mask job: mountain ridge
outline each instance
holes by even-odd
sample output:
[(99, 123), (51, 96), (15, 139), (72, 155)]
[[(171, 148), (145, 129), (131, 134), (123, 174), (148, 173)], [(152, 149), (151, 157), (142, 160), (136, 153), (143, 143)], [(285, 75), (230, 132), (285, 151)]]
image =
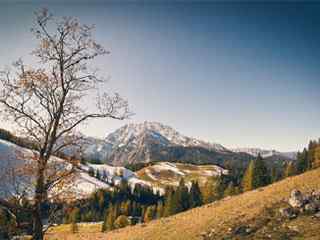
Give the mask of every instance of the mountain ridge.
[[(127, 164), (131, 164), (143, 162), (160, 161), (174, 161), (199, 164), (207, 163), (218, 164), (226, 160), (230, 160), (235, 158), (240, 159), (248, 159), (257, 156), (257, 152), (264, 153), (264, 157), (282, 158), (286, 160), (294, 159), (294, 154), (287, 154), (272, 150), (267, 150), (250, 148), (244, 149), (229, 149), (218, 143), (212, 143), (183, 135), (171, 127), (158, 122), (151, 122), (145, 121), (142, 123), (130, 123), (123, 126), (111, 133), (107, 135), (105, 139), (101, 140), (97, 139), (95, 144), (91, 139), (91, 143), (85, 150), (85, 156), (89, 159), (96, 159), (103, 163), (107, 163), (113, 165), (119, 165), (123, 166)], [(194, 159), (190, 159), (192, 155)]]

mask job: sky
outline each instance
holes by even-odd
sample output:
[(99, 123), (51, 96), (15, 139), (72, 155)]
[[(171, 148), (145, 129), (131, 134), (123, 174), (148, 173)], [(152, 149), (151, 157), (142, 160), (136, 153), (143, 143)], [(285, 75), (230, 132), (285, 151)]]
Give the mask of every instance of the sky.
[[(100, 75), (110, 79), (104, 90), (118, 92), (128, 100), (132, 111), (136, 114), (126, 121), (106, 120), (96, 120), (81, 128), (85, 134), (97, 137), (103, 137), (128, 122), (156, 121), (169, 125), (185, 135), (221, 144), (227, 147), (258, 147), (283, 151), (301, 150), (311, 140), (319, 137), (320, 57), (320, 3), (292, 3), (288, 1), (265, 3), (261, 1), (196, 2), (150, 1), (103, 1), (99, 0), (83, 1), (68, 0), (60, 1), (22, 0), (18, 2), (11, 0), (0, 0), (0, 68), (5, 67), (20, 57), (30, 62), (34, 61), (29, 55), (36, 43), (30, 31), (34, 18), (33, 11), (45, 7), (58, 16), (75, 16), (83, 23), (96, 25), (95, 39), (112, 53), (94, 61), (94, 67), (100, 68)], [(94, 99), (90, 98), (84, 104), (91, 105)], [(7, 123), (1, 122), (0, 127), (9, 127)]]

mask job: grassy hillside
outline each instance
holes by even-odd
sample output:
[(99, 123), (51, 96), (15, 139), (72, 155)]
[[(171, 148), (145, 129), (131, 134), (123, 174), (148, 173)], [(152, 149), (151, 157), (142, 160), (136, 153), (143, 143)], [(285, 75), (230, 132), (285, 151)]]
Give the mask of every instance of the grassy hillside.
[(213, 176), (218, 176), (222, 174), (226, 174), (229, 172), (215, 165), (197, 165), (178, 163), (160, 162), (153, 165), (148, 166), (142, 169), (137, 172), (137, 176), (141, 179), (145, 181), (149, 182), (153, 185), (161, 187), (165, 187), (167, 185), (177, 185), (182, 177), (187, 182), (194, 180), (198, 181), (200, 185), (204, 184), (207, 180), (209, 178)]
[[(142, 224), (125, 228), (107, 233), (89, 233), (85, 231), (81, 231), (77, 234), (72, 234), (65, 231), (53, 231), (47, 235), (47, 239), (81, 239), (136, 240), (160, 240), (164, 239), (173, 240), (186, 240), (205, 239), (202, 235), (205, 232), (214, 231), (216, 237), (206, 239), (268, 239), (258, 234), (270, 230), (269, 239), (317, 239), (320, 227), (320, 220), (312, 218), (311, 216), (302, 216), (287, 223), (279, 220), (274, 215), (278, 208), (289, 196), (291, 190), (295, 188), (299, 189), (305, 193), (314, 189), (320, 189), (320, 169), (316, 169), (299, 176), (289, 178), (264, 188), (242, 194), (234, 197), (230, 197), (217, 202), (200, 207), (171, 217), (153, 221), (147, 224)], [(240, 238), (222, 238), (237, 226), (251, 224), (260, 225), (256, 233), (248, 237)], [(288, 238), (286, 233), (282, 234), (281, 231), (288, 229), (289, 236), (291, 229), (299, 228), (299, 233)], [(270, 225), (271, 229), (266, 229), (262, 231), (262, 227)]]

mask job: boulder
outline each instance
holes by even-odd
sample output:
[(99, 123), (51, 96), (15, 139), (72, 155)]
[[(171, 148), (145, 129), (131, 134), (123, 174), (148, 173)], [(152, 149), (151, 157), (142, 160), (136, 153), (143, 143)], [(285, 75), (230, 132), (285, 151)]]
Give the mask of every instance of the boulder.
[(316, 199), (320, 199), (320, 190), (313, 190), (312, 193), (312, 197), (313, 195)]
[(297, 215), (293, 208), (289, 207), (285, 208), (281, 208), (279, 211), (282, 216), (289, 219), (293, 219), (297, 217)]
[(240, 227), (236, 227), (233, 231), (233, 234), (235, 235), (246, 236), (244, 235), (249, 235), (252, 231), (252, 229), (248, 226), (238, 226)]
[(294, 189), (291, 193), (290, 197), (288, 203), (289, 201), (290, 206), (294, 208), (299, 208), (303, 206), (305, 202), (303, 194), (298, 190)]
[(316, 204), (314, 202), (310, 202), (308, 203), (304, 206), (304, 210), (308, 213), (314, 213), (316, 212), (318, 208)]

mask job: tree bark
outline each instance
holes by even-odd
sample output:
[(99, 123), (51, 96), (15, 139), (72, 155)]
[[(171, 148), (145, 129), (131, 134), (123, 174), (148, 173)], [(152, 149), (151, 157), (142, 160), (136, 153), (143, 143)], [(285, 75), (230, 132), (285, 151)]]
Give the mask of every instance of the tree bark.
[(35, 207), (38, 208), (34, 210), (33, 217), (33, 240), (43, 240), (43, 226), (41, 218), (41, 207), (39, 203), (38, 206)]
[(45, 191), (44, 186), (44, 179), (45, 163), (46, 161), (40, 156), (39, 162), (40, 162), (37, 175), (36, 183), (35, 196), (34, 200), (35, 200), (34, 204), (33, 217), (33, 240), (43, 240), (43, 234), (42, 213), (42, 206), (43, 204)]

